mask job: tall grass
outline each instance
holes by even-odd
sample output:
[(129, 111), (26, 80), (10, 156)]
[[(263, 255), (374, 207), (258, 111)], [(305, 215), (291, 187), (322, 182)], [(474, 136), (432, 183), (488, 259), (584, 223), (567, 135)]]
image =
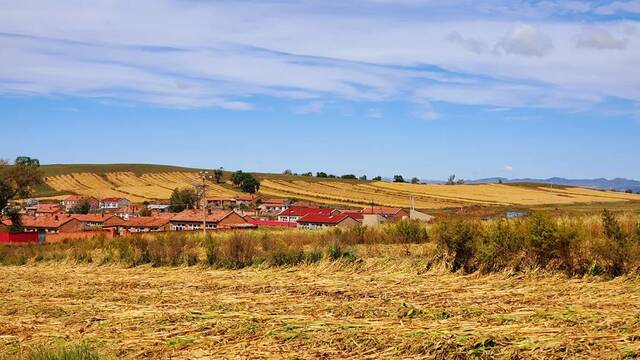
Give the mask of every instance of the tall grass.
[(178, 232), (152, 235), (139, 235), (109, 239), (104, 237), (44, 245), (0, 246), (0, 265), (22, 265), (32, 262), (62, 261), (78, 263), (121, 264), (131, 267), (146, 265), (154, 267), (167, 266), (203, 266), (234, 269), (257, 265), (264, 266), (284, 266), (316, 262), (322, 259), (332, 261), (357, 259), (356, 246), (375, 244), (420, 244), (430, 242), (436, 244), (436, 254), (430, 263), (440, 262), (452, 271), (461, 271), (465, 273), (537, 270), (560, 271), (572, 276), (588, 274), (614, 276), (629, 274), (640, 274), (640, 224), (637, 217), (629, 215), (618, 216), (606, 210), (600, 216), (566, 217), (552, 217), (538, 212), (525, 219), (498, 220), (486, 222), (457, 220), (444, 220), (429, 226), (416, 222), (403, 221), (376, 228), (358, 226), (349, 228), (336, 228), (319, 231), (251, 231), (210, 234), (206, 236)]

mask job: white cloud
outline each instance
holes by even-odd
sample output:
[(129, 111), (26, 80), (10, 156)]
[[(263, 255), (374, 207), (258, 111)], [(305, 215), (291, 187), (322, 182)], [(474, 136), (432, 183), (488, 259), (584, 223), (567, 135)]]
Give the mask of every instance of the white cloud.
[(450, 42), (458, 44), (464, 48), (474, 53), (478, 54), (482, 54), (488, 52), (488, 45), (481, 41), (476, 40), (462, 37), (461, 33), (454, 31), (446, 36), (445, 39)]
[[(512, 1), (478, 2), (467, 0), (438, 1), (404, 0), (402, 7), (389, 0), (361, 0), (354, 3), (266, 1), (246, 3), (241, 1), (163, 1), (141, 0), (133, 2), (106, 0), (90, 4), (36, 0), (11, 1), (0, 0), (0, 47), (0, 94), (70, 95), (112, 99), (121, 102), (141, 102), (174, 107), (221, 107), (233, 109), (251, 109), (254, 96), (271, 96), (297, 103), (339, 98), (353, 101), (403, 100), (436, 101), (497, 107), (526, 107), (583, 108), (611, 97), (640, 102), (640, 74), (635, 69), (640, 53), (640, 45), (632, 31), (639, 22), (631, 20), (569, 21), (552, 15), (592, 11), (580, 2), (549, 1), (532, 4)], [(581, 38), (584, 46), (576, 47), (576, 40), (584, 31), (584, 23), (613, 35), (609, 39), (599, 35)], [(599, 51), (601, 47), (615, 46), (621, 37), (629, 39), (620, 51)]]
[(498, 47), (503, 49), (506, 53), (527, 56), (535, 56), (539, 57), (544, 56), (553, 50), (553, 43), (551, 38), (534, 27), (530, 25), (519, 25), (510, 31), (498, 45)]
[(624, 49), (627, 47), (628, 39), (615, 39), (607, 30), (595, 28), (586, 30), (576, 37), (576, 44), (578, 47), (602, 49)]
[(513, 171), (513, 167), (510, 165), (505, 165), (504, 168), (504, 170), (508, 172), (512, 172)]

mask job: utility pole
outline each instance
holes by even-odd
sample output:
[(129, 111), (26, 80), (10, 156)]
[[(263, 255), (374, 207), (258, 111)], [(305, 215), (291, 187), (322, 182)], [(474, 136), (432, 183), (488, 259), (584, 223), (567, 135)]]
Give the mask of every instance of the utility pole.
[(202, 209), (203, 213), (202, 214), (203, 218), (202, 219), (203, 234), (206, 238), (206, 221), (207, 209), (206, 194), (206, 190), (209, 186), (206, 184), (206, 180), (211, 180), (213, 177), (210, 172), (206, 171), (199, 171), (199, 175), (202, 181), (202, 184), (195, 185), (201, 192)]

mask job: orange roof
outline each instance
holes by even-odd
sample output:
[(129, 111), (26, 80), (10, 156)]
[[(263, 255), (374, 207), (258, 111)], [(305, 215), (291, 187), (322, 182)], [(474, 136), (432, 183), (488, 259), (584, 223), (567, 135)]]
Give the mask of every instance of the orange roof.
[(108, 220), (114, 217), (114, 215), (92, 214), (80, 214), (71, 216), (82, 222), (101, 223), (103, 223)]
[(232, 201), (236, 200), (234, 198), (226, 197), (207, 197), (206, 200), (209, 201)]
[(362, 210), (362, 213), (367, 214), (391, 215), (395, 215), (399, 213), (399, 212), (403, 210), (402, 208), (386, 207), (367, 207)]
[(63, 225), (75, 219), (73, 216), (67, 215), (63, 215), (61, 216), (47, 216), (43, 217), (21, 216), (21, 226), (28, 228), (58, 228)]
[(37, 207), (36, 212), (41, 213), (57, 213), (62, 211), (61, 205), (57, 204), (38, 204)]
[(64, 199), (64, 201), (76, 201), (74, 202), (82, 201), (83, 199), (83, 197), (79, 195), (71, 195)]
[(139, 217), (130, 219), (123, 224), (128, 227), (159, 227), (167, 225), (170, 222), (171, 218), (165, 216), (161, 217), (155, 217), (152, 216), (148, 217)]
[[(172, 221), (197, 222), (203, 222), (203, 211), (199, 209), (187, 209), (175, 215), (171, 220)], [(234, 211), (228, 210), (229, 211), (221, 210), (207, 210), (206, 215), (206, 222), (218, 222), (230, 215)]]

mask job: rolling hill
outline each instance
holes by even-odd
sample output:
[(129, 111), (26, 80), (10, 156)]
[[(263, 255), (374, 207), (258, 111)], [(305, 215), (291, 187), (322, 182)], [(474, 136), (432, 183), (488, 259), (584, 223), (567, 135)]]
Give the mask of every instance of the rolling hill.
[[(327, 204), (365, 207), (369, 205), (408, 207), (412, 196), (417, 208), (428, 209), (457, 208), (471, 206), (514, 206), (531, 207), (549, 205), (600, 204), (628, 202), (640, 203), (640, 195), (605, 191), (577, 187), (540, 184), (474, 184), (450, 186), (438, 184), (413, 184), (335, 179), (255, 173), (261, 181), (260, 193), (267, 197), (280, 197), (293, 198)], [(63, 165), (42, 165), (46, 184), (37, 189), (37, 197), (59, 197), (72, 194), (100, 197), (122, 196), (136, 202), (167, 199), (175, 188), (189, 187), (200, 181), (197, 174), (200, 169), (160, 165), (138, 164), (65, 164)], [(209, 196), (233, 196), (238, 192), (228, 181), (230, 173), (224, 172), (224, 183), (218, 184), (210, 183)]]

